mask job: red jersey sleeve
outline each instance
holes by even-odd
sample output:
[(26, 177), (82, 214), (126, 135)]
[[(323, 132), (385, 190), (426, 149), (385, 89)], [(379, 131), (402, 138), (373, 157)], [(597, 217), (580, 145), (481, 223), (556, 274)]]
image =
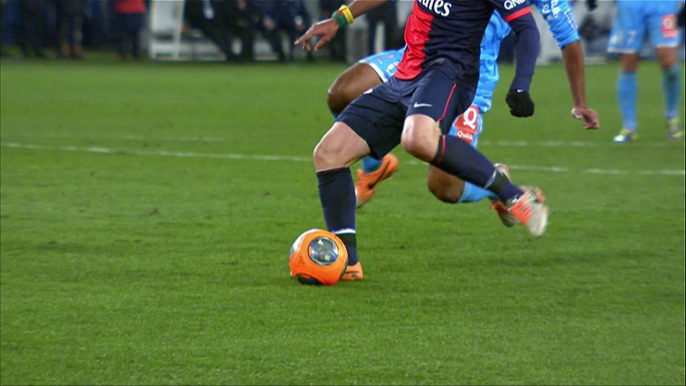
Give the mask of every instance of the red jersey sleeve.
[(489, 3), (494, 7), (495, 11), (499, 13), (506, 22), (509, 22), (516, 19), (520, 17), (531, 13), (530, 4), (528, 0), (485, 0)]

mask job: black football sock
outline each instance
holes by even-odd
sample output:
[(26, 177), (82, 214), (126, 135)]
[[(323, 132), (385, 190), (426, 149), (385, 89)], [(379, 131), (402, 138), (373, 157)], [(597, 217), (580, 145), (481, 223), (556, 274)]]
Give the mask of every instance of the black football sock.
[(446, 172), (456, 176), (475, 185), (491, 191), (497, 195), (505, 204), (509, 200), (519, 197), (523, 192), (509, 181), (506, 177), (495, 171), (492, 163), (484, 156), (462, 139), (452, 136), (441, 135), (439, 142), (437, 152), (431, 164)]
[(317, 173), (319, 193), (321, 203), (326, 224), (329, 231), (337, 235), (344, 243), (348, 252), (348, 264), (353, 265), (358, 263), (356, 244), (356, 232), (355, 227), (356, 217), (356, 202), (353, 179), (349, 168), (334, 169), (319, 171)]

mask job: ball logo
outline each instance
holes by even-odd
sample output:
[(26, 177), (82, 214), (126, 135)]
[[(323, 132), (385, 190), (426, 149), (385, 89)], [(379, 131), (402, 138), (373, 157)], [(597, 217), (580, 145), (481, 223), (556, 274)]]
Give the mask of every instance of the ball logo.
[(417, 0), (417, 2), (432, 12), (444, 17), (450, 16), (449, 15), (452, 7), (452, 3), (442, 0)]
[(313, 262), (318, 265), (327, 266), (333, 264), (337, 259), (339, 254), (337, 248), (335, 244), (332, 240), (325, 238), (320, 237), (313, 240), (310, 244), (310, 257)]
[(526, 0), (506, 0), (504, 3), (504, 8), (509, 11), (526, 2)]

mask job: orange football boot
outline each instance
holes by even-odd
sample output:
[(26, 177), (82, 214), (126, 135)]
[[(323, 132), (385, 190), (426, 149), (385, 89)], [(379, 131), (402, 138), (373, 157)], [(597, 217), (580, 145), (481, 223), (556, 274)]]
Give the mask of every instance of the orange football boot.
[[(500, 199), (496, 201), (491, 201), (492, 205), (491, 208), (495, 210), (501, 221), (506, 227), (512, 227), (518, 224), (519, 221), (517, 219), (513, 214), (511, 214), (508, 208)], [(495, 170), (503, 175), (511, 182), (511, 177), (509, 169), (506, 165), (498, 163), (494, 165)]]
[(361, 169), (357, 170), (358, 177), (355, 185), (356, 203), (357, 208), (361, 207), (371, 200), (376, 188), (380, 182), (391, 177), (398, 170), (398, 161), (397, 157), (391, 154), (387, 154), (382, 160), (382, 163), (379, 169), (373, 172), (367, 174)]
[(534, 237), (541, 237), (544, 233), (548, 224), (549, 208), (543, 204), (545, 198), (539, 188), (532, 187), (522, 187), (525, 193), (514, 202), (507, 202), (510, 204), (509, 211)]
[(364, 276), (363, 273), (362, 267), (360, 262), (353, 265), (349, 265), (346, 269), (345, 272), (341, 278), (341, 280), (348, 281), (357, 281), (362, 280)]

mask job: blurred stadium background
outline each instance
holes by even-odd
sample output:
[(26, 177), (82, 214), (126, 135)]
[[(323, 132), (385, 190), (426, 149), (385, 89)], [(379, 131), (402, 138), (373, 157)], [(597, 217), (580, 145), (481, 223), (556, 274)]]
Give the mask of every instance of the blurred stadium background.
[[(0, 71), (0, 308), (1, 328), (0, 385), (47, 384), (551, 384), (684, 385), (684, 239), (684, 143), (665, 140), (660, 67), (652, 61), (641, 63), (638, 112), (642, 138), (632, 144), (611, 143), (621, 124), (615, 93), (618, 64), (604, 53), (615, 4), (603, 1), (592, 15), (579, 0), (573, 4), (588, 55), (587, 102), (600, 113), (601, 130), (587, 133), (570, 115), (571, 99), (558, 51), (547, 32), (532, 89), (537, 115), (525, 120), (511, 118), (504, 103), (506, 86), (498, 86), (479, 146), (492, 160), (509, 164), (515, 180), (542, 186), (552, 210), (550, 229), (544, 238), (532, 241), (522, 229), (504, 229), (485, 203), (452, 207), (435, 200), (426, 188), (426, 167), (397, 149), (400, 171), (380, 187), (373, 201), (358, 212), (360, 254), (366, 280), (327, 288), (304, 287), (289, 278), (287, 256), (291, 243), (304, 230), (324, 227), (311, 160), (312, 149), (332, 122), (326, 104), (326, 89), (349, 64), (373, 51), (397, 45), (409, 5), (402, 1), (377, 19), (399, 21), (387, 38), (380, 25), (371, 45), (365, 19), (357, 20), (335, 51), (324, 50), (310, 59), (299, 49), (289, 58), (288, 29), (278, 33), (284, 57), (274, 50), (266, 16), (271, 10), (258, 2), (150, 0), (140, 16), (120, 18), (112, 1), (1, 0), (3, 56)], [(140, 56), (135, 60), (130, 39), (125, 62), (120, 59), (118, 22), (140, 28)], [(302, 2), (312, 22), (340, 3)], [(514, 71), (506, 45), (501, 58), (502, 80), (512, 79)], [(309, 22), (296, 11), (288, 28)], [(253, 51), (241, 49), (253, 37)], [(65, 48), (59, 34), (71, 38)]]
[[(296, 35), (313, 22), (329, 16), (344, 1), (338, 0), (290, 0), (278, 3), (273, 0), (139, 0), (144, 7), (139, 23), (141, 32), (136, 38), (141, 49), (152, 60), (249, 60), (267, 61), (280, 59), (277, 50), (290, 51), (289, 38)], [(85, 51), (99, 51), (116, 49), (122, 37), (122, 28), (130, 27), (128, 20), (121, 18), (115, 0), (2, 0), (2, 34), (3, 54), (8, 55), (7, 46), (21, 46), (27, 56), (33, 55), (32, 48), (36, 47), (48, 57), (69, 56), (71, 52), (60, 49), (64, 41), (82, 43)], [(323, 53), (333, 59), (351, 63), (372, 53), (403, 46), (402, 32), (412, 1), (398, 1), (360, 18), (348, 30), (339, 52)], [(571, 0), (572, 5), (589, 61), (599, 63), (607, 61), (606, 48), (615, 7), (614, 1), (599, 1), (597, 10), (589, 12), (583, 1)], [(543, 35), (540, 64), (560, 60), (559, 50), (541, 18), (536, 14)], [(503, 47), (503, 61), (511, 61), (510, 43), (506, 41)], [(647, 44), (642, 56), (652, 56), (652, 48)], [(242, 46), (249, 46), (245, 57), (241, 57)], [(274, 45), (276, 35), (281, 47)]]

